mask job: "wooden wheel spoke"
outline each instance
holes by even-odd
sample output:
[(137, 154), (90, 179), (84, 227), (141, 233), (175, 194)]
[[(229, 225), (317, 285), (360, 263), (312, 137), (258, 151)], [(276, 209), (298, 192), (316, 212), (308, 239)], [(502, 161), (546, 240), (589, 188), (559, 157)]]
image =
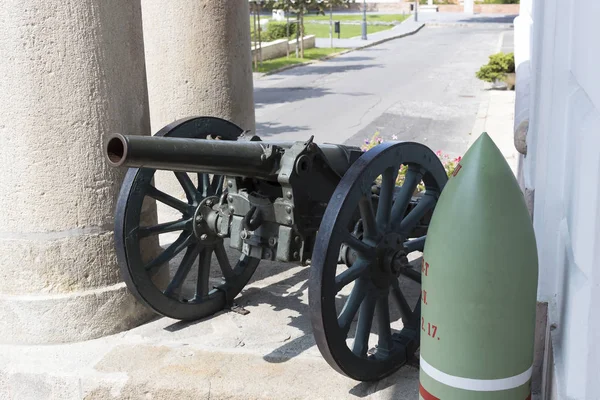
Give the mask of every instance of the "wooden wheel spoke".
[(359, 202), (359, 208), (362, 221), (363, 228), (364, 234), (365, 239), (370, 239), (375, 240), (378, 236), (378, 232), (377, 225), (372, 203), (370, 196), (363, 196)]
[(147, 192), (147, 195), (156, 200), (179, 211), (183, 214), (188, 214), (190, 205), (182, 201), (177, 199), (172, 196), (161, 191), (157, 189), (153, 186), (149, 185)]
[(354, 354), (361, 357), (365, 357), (368, 349), (368, 342), (372, 324), (375, 310), (376, 298), (372, 293), (368, 293), (364, 300), (360, 305), (358, 321), (352, 350)]
[(429, 211), (434, 208), (437, 201), (437, 198), (433, 195), (425, 194), (419, 201), (418, 203), (401, 222), (397, 227), (396, 231), (400, 234), (405, 236), (410, 234), (410, 233), (425, 215)]
[(390, 219), (393, 230), (396, 223), (403, 218), (414, 192), (422, 178), (422, 174), (417, 170), (410, 166), (409, 167), (405, 176), (404, 182), (395, 198), (391, 213)]
[(222, 272), (225, 279), (229, 279), (235, 276), (234, 272), (229, 261), (227, 254), (224, 247), (223, 241), (220, 241), (215, 245), (214, 250), (216, 257)]
[(363, 275), (368, 269), (370, 265), (370, 262), (361, 258), (359, 258), (352, 266), (343, 272), (335, 278), (335, 293), (339, 292), (343, 287), (354, 281)]
[(392, 290), (393, 296), (399, 308), (402, 315), (402, 319), (405, 326), (408, 320), (409, 322), (413, 317), (413, 312), (406, 299), (400, 288), (398, 280), (394, 279), (392, 282)]
[(152, 226), (146, 227), (139, 227), (138, 234), (140, 238), (166, 233), (183, 230), (191, 229), (191, 219), (180, 219), (180, 220), (163, 223)]
[(161, 253), (161, 254), (144, 266), (145, 270), (149, 272), (151, 276), (156, 272), (157, 268), (163, 265), (172, 259), (189, 245), (192, 240), (192, 234), (186, 232), (182, 232), (178, 238)]
[(386, 229), (389, 224), (392, 204), (396, 181), (398, 174), (398, 168), (393, 167), (385, 170), (385, 171), (382, 175), (382, 180), (381, 189), (379, 197), (379, 202), (377, 210), (376, 220), (379, 230), (386, 231)]
[(377, 301), (376, 307), (376, 311), (378, 330), (378, 350), (380, 350), (384, 353), (391, 351), (393, 347), (389, 306), (387, 292), (386, 295), (379, 297)]
[(186, 172), (174, 172), (177, 179), (184, 190), (187, 199), (189, 204), (193, 203), (197, 200), (198, 192), (194, 184), (189, 176)]
[(223, 192), (223, 188), (225, 176), (223, 175), (214, 175), (212, 180), (211, 187), (211, 191), (212, 195), (220, 196)]
[(362, 257), (366, 259), (373, 259), (375, 256), (375, 248), (357, 238), (353, 234), (348, 233), (342, 241), (348, 245), (348, 246), (354, 250)]
[(170, 297), (174, 295), (178, 295), (184, 282), (188, 275), (194, 262), (198, 255), (199, 251), (199, 245), (195, 244), (188, 247), (184, 256), (173, 278), (165, 290), (164, 294)]
[(408, 254), (414, 251), (418, 251), (423, 252), (426, 239), (426, 235), (418, 238), (404, 242), (404, 246), (406, 249)]
[(202, 196), (202, 198), (204, 198), (212, 195), (211, 188), (210, 178), (208, 173), (199, 173), (198, 176), (198, 189)]
[(196, 287), (196, 291), (194, 301), (199, 301), (208, 296), (210, 290), (209, 285), (209, 280), (211, 267), (212, 255), (213, 248), (205, 247), (200, 254), (198, 266), (198, 273)]
[(357, 312), (367, 293), (367, 282), (363, 279), (358, 279), (351, 291), (338, 318), (338, 323), (344, 334), (346, 337), (348, 333), (353, 320)]
[(417, 303), (413, 312), (412, 317), (410, 320), (405, 323), (405, 327), (406, 326), (413, 329), (418, 329), (419, 324), (421, 316), (421, 296), (419, 296)]

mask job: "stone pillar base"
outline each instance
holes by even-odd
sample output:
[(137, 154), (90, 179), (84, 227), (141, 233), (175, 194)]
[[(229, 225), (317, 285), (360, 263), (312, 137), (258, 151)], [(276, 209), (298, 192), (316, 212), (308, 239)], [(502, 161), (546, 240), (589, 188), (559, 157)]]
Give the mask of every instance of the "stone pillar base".
[(137, 302), (127, 290), (124, 282), (108, 287), (64, 294), (8, 295), (0, 295), (0, 314), (3, 320), (0, 326), (0, 335), (4, 344), (37, 344), (62, 343), (88, 340), (120, 332), (148, 321), (157, 315)]

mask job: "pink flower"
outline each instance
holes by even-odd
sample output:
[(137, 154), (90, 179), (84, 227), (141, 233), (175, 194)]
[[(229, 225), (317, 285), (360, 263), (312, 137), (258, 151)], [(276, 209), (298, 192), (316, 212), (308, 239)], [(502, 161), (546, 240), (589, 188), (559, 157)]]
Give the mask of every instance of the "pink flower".
[(379, 137), (380, 138), (377, 138), (378, 145), (379, 143), (380, 145), (383, 141), (383, 139)]
[(462, 160), (462, 157), (460, 156), (458, 156), (454, 161), (458, 163)]
[(442, 151), (441, 150), (437, 150), (435, 154), (439, 157), (443, 156), (442, 155)]

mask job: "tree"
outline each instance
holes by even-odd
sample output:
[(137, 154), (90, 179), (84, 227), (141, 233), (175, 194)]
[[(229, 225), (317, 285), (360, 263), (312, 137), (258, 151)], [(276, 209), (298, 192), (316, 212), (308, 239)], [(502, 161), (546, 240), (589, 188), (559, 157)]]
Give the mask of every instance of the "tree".
[(288, 14), (292, 12), (296, 14), (297, 29), (296, 30), (298, 39), (296, 44), (297, 48), (300, 47), (300, 57), (304, 59), (304, 43), (303, 39), (305, 35), (304, 18), (305, 14), (311, 11), (317, 11), (317, 14), (325, 15), (325, 11), (329, 9), (331, 17), (330, 18), (330, 24), (331, 38), (333, 30), (332, 26), (333, 22), (332, 15), (333, 6), (347, 6), (348, 2), (353, 2), (356, 0), (275, 0), (272, 4), (273, 6), (287, 10)]
[(258, 70), (258, 64), (262, 65), (262, 48), (261, 35), (260, 14), (261, 4), (265, 1), (259, 0), (249, 0), (251, 10), (253, 17), (253, 29), (252, 27), (253, 34), (251, 38), (253, 42), (254, 46), (254, 62), (255, 70)]

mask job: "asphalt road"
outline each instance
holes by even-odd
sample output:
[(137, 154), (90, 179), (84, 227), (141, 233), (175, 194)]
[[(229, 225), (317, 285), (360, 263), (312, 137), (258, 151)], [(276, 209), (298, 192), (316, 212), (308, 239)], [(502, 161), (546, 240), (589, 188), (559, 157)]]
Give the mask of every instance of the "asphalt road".
[(399, 140), (416, 141), (426, 144), (435, 151), (441, 150), (453, 156), (464, 154), (478, 109), (483, 88), (483, 83), (475, 78), (475, 73), (491, 54), (497, 51), (502, 32), (508, 28), (486, 24), (466, 27), (446, 26), (426, 27), (415, 35), (391, 41), (378, 46), (352, 52), (330, 60), (289, 70), (255, 80), (255, 98), (258, 135), (267, 140), (304, 140), (315, 134), (316, 142), (342, 143), (358, 145), (378, 131), (384, 139), (391, 139), (394, 134)]

